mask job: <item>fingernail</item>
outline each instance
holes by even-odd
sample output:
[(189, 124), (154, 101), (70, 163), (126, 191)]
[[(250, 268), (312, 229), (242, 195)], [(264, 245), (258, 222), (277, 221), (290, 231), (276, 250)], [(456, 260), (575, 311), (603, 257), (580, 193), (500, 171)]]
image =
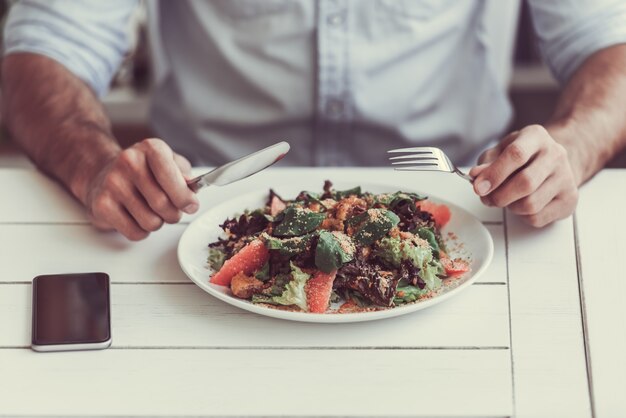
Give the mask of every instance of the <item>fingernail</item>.
[(193, 214), (194, 213), (198, 210), (199, 206), (197, 203), (191, 203), (183, 209), (184, 212), (189, 214)]
[(483, 196), (488, 193), (491, 187), (491, 183), (487, 180), (482, 180), (477, 184), (476, 189), (479, 195)]

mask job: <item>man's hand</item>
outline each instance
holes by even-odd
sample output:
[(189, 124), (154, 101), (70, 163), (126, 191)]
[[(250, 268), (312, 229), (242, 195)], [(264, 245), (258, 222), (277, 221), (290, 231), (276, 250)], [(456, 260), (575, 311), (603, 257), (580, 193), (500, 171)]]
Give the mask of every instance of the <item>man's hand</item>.
[(484, 203), (489, 206), (506, 207), (512, 212), (521, 216), (524, 221), (535, 227), (541, 227), (572, 214), (576, 206), (578, 198), (577, 178), (574, 173), (565, 147), (555, 141), (548, 131), (540, 125), (531, 125), (519, 131), (511, 133), (498, 145), (484, 152), (479, 159), (479, 165), (471, 169), (469, 174), (474, 178), (474, 189)]
[(177, 223), (182, 215), (181, 211), (192, 214), (198, 210), (199, 204), (195, 194), (186, 186), (186, 178), (190, 173), (191, 165), (185, 158), (173, 152), (162, 140), (151, 138), (136, 144), (120, 152), (106, 164), (87, 185), (84, 202), (92, 218), (93, 225), (101, 229), (116, 229), (129, 239), (135, 241), (146, 238), (150, 232), (158, 230), (164, 223)]

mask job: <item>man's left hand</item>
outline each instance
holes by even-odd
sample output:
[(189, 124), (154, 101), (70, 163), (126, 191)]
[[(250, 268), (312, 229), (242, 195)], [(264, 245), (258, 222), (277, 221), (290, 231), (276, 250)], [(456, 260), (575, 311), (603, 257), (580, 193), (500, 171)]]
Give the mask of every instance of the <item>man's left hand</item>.
[(479, 159), (479, 165), (471, 169), (469, 174), (474, 178), (474, 189), (484, 203), (489, 206), (506, 207), (512, 212), (519, 215), (527, 223), (535, 227), (541, 227), (560, 219), (566, 218), (574, 212), (578, 198), (577, 180), (571, 165), (566, 148), (557, 142), (543, 126), (532, 125), (507, 135), (500, 144), (484, 152)]

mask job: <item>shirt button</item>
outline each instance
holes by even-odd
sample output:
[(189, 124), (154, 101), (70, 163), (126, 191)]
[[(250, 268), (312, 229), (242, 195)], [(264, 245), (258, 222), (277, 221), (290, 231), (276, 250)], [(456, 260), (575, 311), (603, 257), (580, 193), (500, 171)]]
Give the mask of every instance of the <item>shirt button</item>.
[(336, 13), (336, 14), (329, 15), (327, 18), (327, 22), (332, 26), (338, 26), (343, 23), (345, 19), (344, 14), (340, 13)]

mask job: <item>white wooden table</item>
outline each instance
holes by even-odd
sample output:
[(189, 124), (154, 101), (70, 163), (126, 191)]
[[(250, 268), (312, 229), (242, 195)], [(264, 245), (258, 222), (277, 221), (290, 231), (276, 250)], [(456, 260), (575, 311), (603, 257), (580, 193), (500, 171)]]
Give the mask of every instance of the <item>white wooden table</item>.
[[(267, 318), (233, 308), (203, 292), (185, 277), (174, 255), (179, 237), (193, 217), (185, 217), (180, 225), (167, 225), (141, 243), (129, 243), (115, 233), (98, 233), (88, 224), (82, 209), (55, 184), (32, 170), (0, 169), (0, 416), (205, 416), (415, 416), (624, 417), (626, 331), (625, 274), (621, 263), (626, 253), (625, 233), (626, 171), (605, 171), (583, 189), (578, 215), (542, 230), (529, 229), (511, 215), (482, 206), (466, 183), (455, 176), (435, 173), (397, 173), (387, 169), (283, 169), (276, 168), (228, 187), (200, 193), (203, 208), (236, 194), (299, 178), (339, 180), (359, 184), (365, 182), (410, 185), (464, 206), (483, 221), (493, 236), (496, 250), (492, 265), (479, 281), (457, 297), (429, 309), (401, 317), (366, 323), (333, 325), (297, 323)], [(112, 348), (101, 351), (38, 354), (30, 350), (31, 279), (38, 274), (103, 270), (112, 277)]]

